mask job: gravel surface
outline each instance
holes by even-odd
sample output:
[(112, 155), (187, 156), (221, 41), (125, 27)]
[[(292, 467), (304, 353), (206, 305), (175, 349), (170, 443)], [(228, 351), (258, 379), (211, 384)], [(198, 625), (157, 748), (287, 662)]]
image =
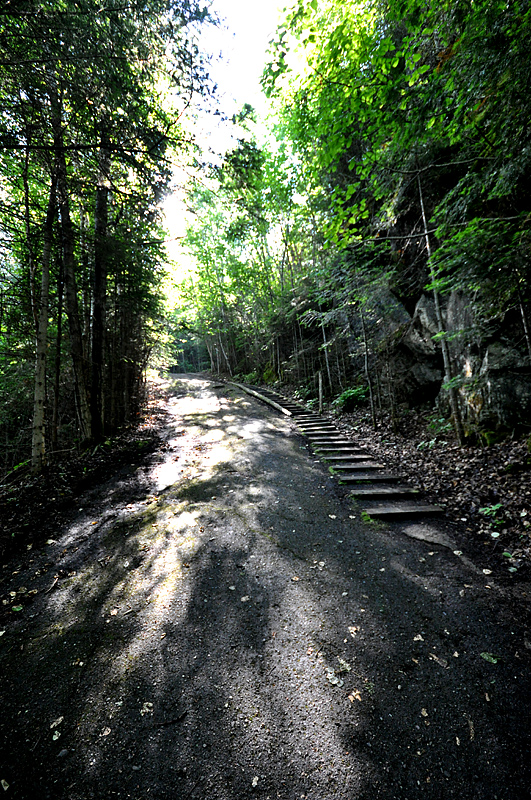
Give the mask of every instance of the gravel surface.
[(79, 497), (79, 510), (43, 545), (3, 565), (1, 590), (4, 600), (0, 645), (2, 701), (0, 775), (6, 798), (69, 800), (93, 798), (263, 800), (466, 798), (521, 800), (530, 798), (530, 705), (531, 648), (524, 610), (477, 565), (454, 553), (447, 533), (430, 522), (407, 526), (367, 524), (322, 464), (315, 459), (292, 423), (236, 389), (201, 378), (181, 376), (167, 385), (165, 440), (149, 464), (125, 470)]

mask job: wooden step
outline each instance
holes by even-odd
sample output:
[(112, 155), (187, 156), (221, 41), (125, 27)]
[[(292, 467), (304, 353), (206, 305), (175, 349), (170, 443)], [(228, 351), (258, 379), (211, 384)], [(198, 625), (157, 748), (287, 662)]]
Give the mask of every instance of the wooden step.
[(420, 502), (408, 501), (403, 502), (380, 504), (364, 504), (364, 511), (370, 516), (374, 518), (388, 518), (411, 517), (431, 515), (437, 515), (443, 513), (444, 509), (437, 505), (425, 504)]
[(341, 464), (335, 465), (330, 467), (335, 474), (335, 472), (339, 473), (343, 471), (351, 471), (369, 469), (385, 469), (385, 466), (374, 461), (365, 459), (367, 460), (356, 462), (353, 461), (349, 464)]
[(329, 428), (319, 427), (313, 428), (304, 428), (301, 426), (299, 426), (302, 431), (306, 436), (314, 438), (317, 437), (328, 437), (333, 436), (338, 437), (343, 436), (337, 430), (331, 427)]
[(348, 445), (352, 446), (356, 443), (343, 438), (328, 437), (324, 438), (319, 436), (320, 437), (314, 437), (310, 435), (306, 437), (310, 440), (312, 444), (317, 445)]
[(351, 447), (358, 450), (361, 448), (357, 442), (352, 442), (347, 439), (343, 440), (339, 442), (332, 442), (326, 439), (321, 442), (312, 442), (312, 443), (316, 450), (330, 451), (335, 450), (343, 450), (347, 447)]
[(375, 486), (361, 487), (354, 489), (350, 492), (351, 496), (357, 499), (373, 499), (384, 498), (389, 496), (399, 498), (405, 498), (414, 497), (420, 494), (419, 490), (402, 485), (391, 486), (381, 485), (373, 485)]
[(313, 447), (316, 454), (324, 460), (328, 460), (333, 457), (333, 454), (339, 454), (346, 457), (350, 455), (361, 455), (363, 454), (370, 457), (365, 451), (355, 446), (350, 445), (345, 447)]
[(329, 456), (322, 459), (328, 462), (330, 467), (334, 468), (343, 469), (350, 463), (356, 463), (362, 461), (372, 460), (371, 454), (364, 452), (360, 452), (358, 453), (353, 453), (343, 456)]
[(380, 482), (384, 483), (391, 482), (397, 482), (400, 480), (399, 476), (396, 476), (389, 473), (374, 471), (352, 473), (338, 476), (340, 484), (365, 483)]

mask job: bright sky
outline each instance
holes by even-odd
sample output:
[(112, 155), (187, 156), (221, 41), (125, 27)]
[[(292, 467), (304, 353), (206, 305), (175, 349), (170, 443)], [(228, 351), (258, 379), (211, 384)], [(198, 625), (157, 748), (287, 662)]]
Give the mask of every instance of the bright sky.
[[(230, 117), (248, 103), (259, 111), (265, 112), (266, 102), (260, 91), (259, 81), (266, 62), (266, 53), (269, 41), (273, 38), (284, 8), (291, 5), (293, 0), (213, 0), (211, 9), (221, 20), (221, 25), (201, 32), (200, 48), (213, 56), (210, 72), (211, 77), (218, 86), (219, 111), (223, 116)], [(224, 152), (237, 144), (232, 138), (234, 131), (231, 123), (221, 121), (221, 117), (212, 113), (198, 120), (196, 136), (205, 148), (209, 147), (218, 152)], [(166, 222), (171, 237), (179, 237), (184, 231), (184, 194), (177, 189), (164, 203)], [(177, 258), (180, 251), (178, 243), (170, 242), (167, 249), (170, 256)]]
[(213, 65), (212, 73), (227, 104), (234, 98), (236, 102), (229, 111), (238, 110), (246, 101), (256, 106), (263, 105), (263, 101), (260, 96), (259, 80), (266, 61), (266, 53), (269, 41), (273, 38), (283, 9), (291, 4), (291, 0), (213, 0), (212, 9), (225, 22), (220, 28), (211, 30), (205, 38), (205, 47), (214, 54), (222, 53), (223, 62)]

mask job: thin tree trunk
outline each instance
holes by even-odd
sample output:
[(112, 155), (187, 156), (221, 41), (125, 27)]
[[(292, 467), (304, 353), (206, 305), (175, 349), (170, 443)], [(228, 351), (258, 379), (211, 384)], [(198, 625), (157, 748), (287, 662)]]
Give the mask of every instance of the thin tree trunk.
[(377, 422), (373, 386), (372, 380), (370, 372), (368, 339), (367, 334), (364, 314), (360, 306), (360, 317), (364, 347), (364, 369), (368, 387), (372, 422), (373, 427), (376, 431), (377, 426)]
[[(446, 329), (441, 309), (439, 293), (434, 287), (433, 293), (437, 323), (439, 331), (441, 335), (440, 341), (445, 375), (445, 379), (448, 389), (453, 423), (457, 438), (460, 445), (464, 444), (464, 432), (458, 398), (456, 389), (452, 384), (453, 373), (448, 343), (445, 337)], [(424, 204), (420, 175), (417, 176), (420, 202), (428, 260), (430, 271), (430, 276), (432, 283), (436, 282), (432, 267), (429, 260), (431, 256), (431, 247)]]
[(94, 278), (92, 318), (91, 399), (92, 436), (95, 442), (102, 440), (104, 428), (102, 391), (103, 387), (104, 339), (107, 277), (107, 258), (108, 192), (107, 184), (110, 161), (110, 154), (103, 135), (99, 158), (99, 165), (100, 169), (99, 184), (96, 190), (94, 244)]
[(527, 346), (528, 354), (531, 364), (531, 335), (528, 321), (525, 308), (520, 296), (519, 297), (519, 308), (521, 315), (524, 332), (525, 337)]
[(321, 320), (321, 326), (324, 344), (323, 349), (324, 353), (328, 379), (330, 390), (332, 393), (333, 389), (330, 367), (328, 353), (328, 344), (324, 325)]
[(29, 166), (31, 147), (30, 148), (31, 136), (28, 131), (26, 139), (27, 144), (22, 175), (24, 191), (24, 217), (26, 244), (28, 255), (31, 306), (35, 329), (37, 330), (39, 326), (39, 311), (35, 276), (36, 266), (31, 237), (30, 191), (29, 186)]
[(57, 162), (57, 191), (62, 233), (66, 307), (69, 326), (69, 334), (78, 409), (79, 423), (82, 443), (92, 439), (92, 431), (89, 396), (87, 387), (86, 366), (83, 356), (83, 346), (75, 274), (74, 237), (68, 192), (67, 169), (63, 139), (59, 100), (54, 88), (51, 93), (52, 122)]
[(54, 218), (56, 211), (56, 183), (55, 174), (52, 174), (44, 233), (44, 238), (42, 258), (42, 269), (40, 299), (37, 311), (36, 346), (35, 381), (32, 438), (31, 471), (34, 475), (41, 472), (46, 462), (45, 423), (46, 375), (47, 330), (48, 326), (50, 267), (51, 250), (53, 237)]
[(58, 439), (58, 430), (59, 408), (61, 358), (62, 332), (63, 298), (63, 286), (64, 280), (63, 275), (62, 250), (60, 246), (59, 267), (57, 282), (57, 325), (56, 346), (54, 370), (54, 394), (52, 420), (51, 442), (52, 450), (57, 449)]

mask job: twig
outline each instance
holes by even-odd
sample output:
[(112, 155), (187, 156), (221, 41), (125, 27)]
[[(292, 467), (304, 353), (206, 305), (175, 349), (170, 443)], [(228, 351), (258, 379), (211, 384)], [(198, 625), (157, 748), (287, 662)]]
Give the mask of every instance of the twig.
[(54, 588), (58, 581), (58, 577), (56, 576), (54, 579), (53, 583), (51, 585), (45, 592), (46, 593), (48, 593)]
[(187, 715), (188, 711), (186, 710), (181, 713), (178, 717), (165, 721), (157, 723), (153, 723), (155, 727), (164, 727), (181, 722)]

